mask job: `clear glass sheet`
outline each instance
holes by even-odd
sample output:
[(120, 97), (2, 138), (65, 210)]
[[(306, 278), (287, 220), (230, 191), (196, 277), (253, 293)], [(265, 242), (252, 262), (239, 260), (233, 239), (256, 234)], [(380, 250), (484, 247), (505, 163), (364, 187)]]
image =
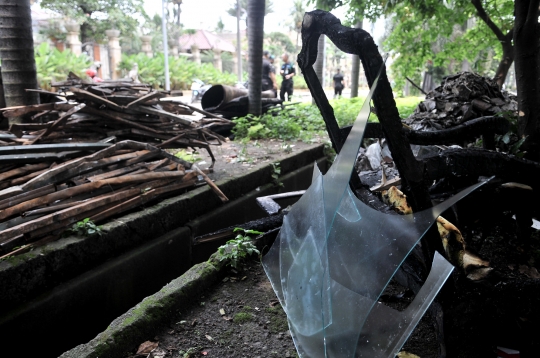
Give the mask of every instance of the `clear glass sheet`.
[(440, 214), (456, 202), (477, 188), (481, 183), (467, 189), (429, 210), (405, 216), (387, 215), (371, 209), (354, 196), (348, 185), (370, 111), (369, 103), (377, 82), (376, 80), (342, 149), (327, 174), (323, 176), (315, 164), (312, 185), (284, 218), (283, 226), (273, 246), (263, 259), (263, 265), (273, 287), (287, 315), (291, 333), (300, 357), (372, 357), (394, 357), (419, 321), (454, 268), (440, 255), (436, 254), (430, 274), (420, 292), (405, 311), (400, 312), (378, 303), (378, 299), (405, 258)]

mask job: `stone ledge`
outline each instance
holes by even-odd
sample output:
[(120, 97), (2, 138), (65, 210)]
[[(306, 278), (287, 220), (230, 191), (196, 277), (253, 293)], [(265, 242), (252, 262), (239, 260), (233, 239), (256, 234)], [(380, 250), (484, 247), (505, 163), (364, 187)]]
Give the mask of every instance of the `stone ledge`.
[[(99, 265), (170, 231), (178, 228), (205, 213), (219, 207), (225, 207), (208, 187), (201, 187), (181, 195), (164, 200), (148, 208), (123, 216), (104, 225), (105, 233), (101, 236), (63, 238), (27, 253), (0, 263), (0, 304), (0, 314), (3, 314), (46, 291)], [(239, 177), (216, 182), (223, 192), (232, 200), (236, 199), (261, 185), (270, 182), (273, 170), (271, 164), (261, 164)], [(282, 176), (315, 161), (324, 156), (323, 145), (317, 145), (289, 155), (281, 160)]]

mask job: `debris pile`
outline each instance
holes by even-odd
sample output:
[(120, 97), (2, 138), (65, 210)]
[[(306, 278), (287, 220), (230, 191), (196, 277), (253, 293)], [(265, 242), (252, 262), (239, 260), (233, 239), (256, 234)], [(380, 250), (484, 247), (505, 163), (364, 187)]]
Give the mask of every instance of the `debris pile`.
[(516, 97), (500, 90), (494, 81), (474, 73), (464, 72), (445, 77), (442, 84), (426, 95), (426, 99), (418, 105), (414, 113), (406, 119), (405, 123), (415, 130), (426, 131), (434, 131), (449, 128), (483, 116), (491, 116), (503, 112), (517, 112), (517, 106)]
[[(0, 258), (24, 252), (32, 248), (57, 239), (72, 225), (85, 221), (91, 225), (146, 204), (154, 200), (177, 194), (205, 182), (223, 202), (229, 200), (205, 174), (211, 172), (215, 160), (210, 148), (210, 144), (219, 145), (224, 138), (210, 130), (213, 124), (229, 123), (229, 121), (172, 99), (167, 101), (168, 91), (155, 91), (144, 85), (121, 81), (106, 81), (98, 84), (85, 81), (71, 74), (67, 81), (51, 84), (59, 89), (58, 93), (34, 90), (51, 99), (50, 103), (0, 109), (3, 116), (7, 118), (32, 115), (32, 123), (12, 123), (9, 132), (0, 132)], [(171, 154), (165, 148), (205, 148), (212, 158), (212, 164), (206, 171)], [(192, 115), (195, 110), (207, 117)]]
[[(67, 81), (52, 83), (53, 87), (60, 88), (58, 93), (36, 90), (45, 95), (49, 95), (56, 101), (61, 101), (29, 106), (13, 107), (2, 109), (3, 116), (9, 118), (32, 114), (32, 123), (11, 124), (9, 133), (0, 133), (0, 145), (79, 142), (88, 141), (93, 142), (113, 136), (120, 140), (135, 140), (165, 148), (204, 148), (215, 161), (210, 148), (211, 144), (219, 145), (224, 138), (208, 129), (215, 124), (229, 124), (230, 121), (175, 100), (166, 100), (168, 93), (164, 91), (156, 91), (145, 85), (121, 81), (106, 81), (99, 83), (87, 82), (71, 74)], [(207, 118), (198, 118), (191, 116), (194, 111), (202, 112)]]
[(92, 154), (58, 163), (47, 160), (10, 169), (9, 165), (3, 167), (0, 176), (0, 184), (9, 183), (10, 186), (0, 191), (0, 257), (16, 247), (21, 247), (19, 251), (38, 245), (57, 239), (69, 226), (87, 218), (93, 223), (98, 223), (113, 216), (143, 205), (159, 197), (178, 193), (204, 180), (224, 202), (228, 199), (206, 175), (205, 171), (163, 150), (150, 145), (133, 141), (123, 141), (115, 144), (100, 143), (104, 148)]

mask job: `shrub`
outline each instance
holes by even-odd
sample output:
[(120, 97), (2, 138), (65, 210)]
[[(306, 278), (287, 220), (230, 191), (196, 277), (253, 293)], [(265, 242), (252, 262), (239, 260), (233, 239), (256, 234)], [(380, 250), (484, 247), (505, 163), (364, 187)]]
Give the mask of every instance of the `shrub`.
[(90, 67), (91, 61), (87, 56), (83, 55), (78, 56), (74, 54), (69, 50), (61, 51), (55, 48), (51, 48), (48, 43), (44, 42), (35, 49), (35, 58), (38, 81), (39, 86), (43, 89), (47, 90), (51, 90), (50, 82), (65, 80), (70, 71), (80, 77), (84, 78), (86, 77), (85, 70)]
[[(209, 84), (217, 84), (234, 85), (237, 80), (236, 75), (228, 72), (220, 72), (211, 64), (207, 63), (199, 64), (182, 57), (175, 58), (169, 56), (169, 69), (171, 89), (175, 90), (184, 89), (188, 89), (194, 79), (199, 79)], [(136, 54), (138, 55), (124, 56), (118, 67), (127, 74), (132, 67), (134, 63), (138, 64), (139, 77), (142, 82), (150, 84), (155, 88), (164, 88), (165, 77), (164, 66), (164, 58), (163, 53), (151, 58), (143, 54)]]

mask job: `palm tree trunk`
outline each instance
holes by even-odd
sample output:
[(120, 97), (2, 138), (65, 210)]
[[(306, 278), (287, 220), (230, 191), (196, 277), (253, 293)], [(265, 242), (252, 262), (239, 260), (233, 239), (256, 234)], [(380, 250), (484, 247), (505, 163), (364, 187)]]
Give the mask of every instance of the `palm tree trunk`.
[[(351, 80), (351, 98), (359, 97), (358, 96), (359, 77), (360, 71), (360, 60), (358, 55), (353, 55), (352, 57)], [(363, 29), (363, 20), (361, 19), (356, 23), (355, 28)]]
[(249, 76), (249, 86), (248, 90), (249, 100), (249, 113), (258, 116), (262, 113), (261, 101), (262, 81), (262, 62), (263, 46), (264, 26), (265, 4), (265, 0), (249, 0), (247, 8), (248, 13), (247, 18), (250, 25), (248, 29), (249, 62), (248, 66)]
[[(0, 0), (0, 50), (1, 70), (6, 106), (12, 106), (36, 104), (39, 102), (38, 94), (34, 92), (26, 92), (25, 89), (34, 89), (38, 88), (34, 55), (31, 14), (29, 0)], [(21, 122), (22, 118), (14, 118), (12, 122)]]

